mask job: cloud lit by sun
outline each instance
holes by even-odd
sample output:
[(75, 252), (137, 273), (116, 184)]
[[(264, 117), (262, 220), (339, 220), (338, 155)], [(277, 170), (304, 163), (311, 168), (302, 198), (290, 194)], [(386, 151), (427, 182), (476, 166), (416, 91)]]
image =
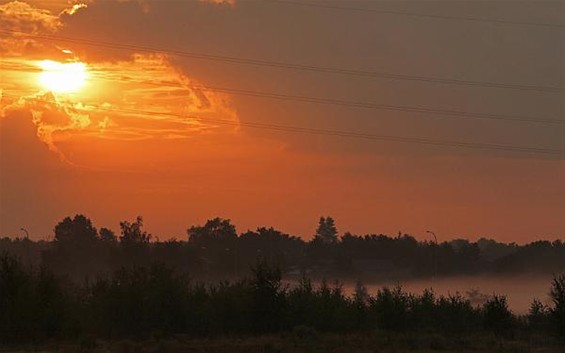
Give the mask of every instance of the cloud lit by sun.
[(39, 82), (44, 89), (57, 93), (71, 93), (76, 92), (85, 86), (88, 75), (87, 68), (85, 64), (81, 62), (63, 63), (50, 60), (45, 60), (38, 63), (38, 66), (43, 70), (39, 75)]
[[(17, 112), (29, 112), (37, 129), (37, 137), (65, 159), (65, 154), (59, 146), (65, 141), (98, 137), (100, 143), (110, 140), (127, 141), (153, 139), (189, 139), (201, 132), (220, 131), (231, 133), (238, 127), (238, 118), (225, 95), (207, 91), (202, 84), (178, 69), (165, 54), (128, 52), (121, 58), (91, 60), (88, 50), (78, 44), (59, 43), (34, 37), (35, 34), (56, 33), (65, 25), (61, 19), (68, 19), (83, 11), (89, 11), (86, 5), (75, 4), (57, 15), (29, 4), (16, 1), (0, 6), (0, 29), (15, 32), (0, 39), (0, 63), (2, 67), (0, 81), (0, 117)], [(24, 36), (23, 30), (29, 32), (31, 36)]]

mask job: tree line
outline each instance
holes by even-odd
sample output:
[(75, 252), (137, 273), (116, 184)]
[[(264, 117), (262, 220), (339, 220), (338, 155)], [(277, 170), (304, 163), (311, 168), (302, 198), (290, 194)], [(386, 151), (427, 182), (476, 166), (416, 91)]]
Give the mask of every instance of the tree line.
[(87, 216), (77, 215), (64, 219), (55, 226), (53, 241), (33, 241), (26, 238), (13, 239), (7, 237), (0, 239), (0, 250), (16, 255), (25, 263), (44, 267), (56, 275), (63, 275), (78, 281), (112, 272), (124, 266), (149, 266), (155, 263), (163, 264), (198, 280), (213, 281), (242, 278), (258, 259), (264, 259), (280, 267), (284, 277), (298, 279), (303, 272), (316, 281), (325, 278), (356, 281), (396, 280), (414, 277), (486, 274), (490, 273), (503, 274), (530, 272), (551, 274), (565, 271), (565, 244), (561, 240), (549, 241), (536, 241), (525, 245), (507, 244), (484, 238), (474, 242), (462, 239), (439, 242), (418, 240), (411, 235), (399, 233), (396, 237), (380, 234), (355, 235), (348, 232), (339, 234), (334, 220), (330, 217), (321, 217), (314, 235), (310, 241), (271, 228), (262, 227), (239, 234), (229, 219), (213, 218), (204, 224), (188, 227), (186, 239), (159, 241), (144, 229), (142, 217), (120, 223), (118, 233), (108, 228), (96, 228)]

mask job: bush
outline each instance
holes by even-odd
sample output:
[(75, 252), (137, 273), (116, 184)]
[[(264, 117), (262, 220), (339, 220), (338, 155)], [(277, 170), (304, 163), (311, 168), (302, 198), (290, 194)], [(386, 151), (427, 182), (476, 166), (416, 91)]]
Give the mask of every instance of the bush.
[(425, 289), (420, 296), (413, 296), (410, 304), (411, 310), (410, 320), (412, 328), (428, 331), (435, 329), (437, 329), (434, 325), (434, 314), (437, 310), (435, 293), (430, 289)]
[(550, 293), (553, 302), (553, 306), (550, 311), (551, 324), (554, 332), (560, 337), (565, 337), (565, 274), (560, 274), (562, 275), (554, 276), (552, 283), (552, 287)]
[(182, 277), (177, 275), (170, 269), (160, 266), (153, 266), (149, 268), (139, 267), (128, 269), (124, 268), (118, 271), (110, 279), (100, 279), (88, 290), (91, 298), (87, 310), (94, 315), (87, 319), (94, 324), (93, 330), (107, 336), (114, 336), (147, 335), (153, 330), (158, 329), (165, 333), (172, 333), (183, 332), (186, 327), (186, 315), (187, 281)]
[(532, 331), (542, 331), (547, 329), (548, 325), (549, 313), (549, 309), (538, 299), (534, 299), (530, 306), (527, 318), (528, 325)]
[(279, 331), (282, 325), (282, 314), (285, 309), (286, 290), (282, 286), (282, 274), (279, 268), (270, 264), (266, 261), (260, 261), (252, 270), (251, 286), (253, 294), (253, 330), (258, 333)]
[(0, 314), (0, 341), (10, 343), (31, 342), (38, 342), (50, 338), (57, 338), (62, 336), (68, 321), (67, 311), (73, 306), (58, 280), (46, 270), (42, 269), (38, 271), (31, 269), (26, 269), (18, 259), (5, 254), (0, 257)]
[(329, 331), (334, 332), (345, 331), (350, 325), (348, 308), (349, 310), (349, 303), (348, 298), (344, 295), (342, 285), (337, 282), (332, 286), (329, 286), (326, 281), (323, 281), (320, 287), (315, 292), (313, 304), (313, 312), (312, 317), (314, 321), (313, 326), (321, 331)]
[(497, 334), (507, 333), (512, 328), (513, 320), (512, 314), (508, 308), (506, 296), (497, 295), (495, 294), (484, 304), (482, 309), (483, 315), (483, 322), (484, 328)]
[(409, 305), (411, 298), (407, 293), (403, 292), (400, 286), (391, 289), (387, 287), (379, 290), (371, 305), (373, 310), (377, 317), (377, 321), (378, 327), (385, 330), (404, 331), (408, 328), (409, 321), (408, 320)]
[[(232, 283), (227, 282), (211, 285), (195, 284), (173, 270), (162, 266), (124, 268), (105, 278), (101, 278), (81, 288), (70, 287), (47, 271), (25, 268), (17, 259), (5, 255), (0, 257), (0, 342), (5, 343), (39, 342), (49, 338), (74, 338), (78, 337), (145, 338), (152, 336), (159, 341), (171, 334), (187, 334), (193, 336), (239, 335), (290, 332), (289, 337), (298, 343), (315, 340), (319, 332), (350, 332), (377, 329), (406, 332), (414, 338), (414, 331), (429, 332), (431, 337), (440, 333), (452, 334), (473, 333), (487, 330), (497, 334), (510, 333), (518, 321), (508, 309), (506, 297), (495, 295), (480, 308), (475, 308), (460, 294), (436, 297), (430, 289), (419, 295), (406, 294), (400, 287), (380, 289), (374, 297), (359, 283), (353, 297), (346, 297), (339, 282), (331, 286), (324, 282), (317, 288), (306, 277), (292, 290), (282, 285), (280, 269), (265, 262), (260, 262), (253, 268), (252, 277)], [(551, 291), (553, 305), (548, 309), (536, 299), (532, 304), (525, 329), (541, 332), (550, 327), (562, 338), (565, 333), (565, 274), (554, 278)], [(86, 352), (92, 348), (84, 339), (80, 348)]]
[(434, 313), (435, 323), (435, 327), (440, 331), (450, 333), (461, 333), (479, 330), (480, 320), (479, 314), (476, 309), (474, 309), (469, 300), (464, 298), (458, 293), (455, 294), (445, 297), (443, 296), (439, 298), (436, 304), (436, 309)]

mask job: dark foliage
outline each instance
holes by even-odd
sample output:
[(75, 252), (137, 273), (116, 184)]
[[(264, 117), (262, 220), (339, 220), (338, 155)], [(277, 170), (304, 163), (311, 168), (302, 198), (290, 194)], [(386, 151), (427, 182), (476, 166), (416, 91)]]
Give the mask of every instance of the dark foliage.
[(561, 274), (553, 278), (551, 290), (550, 294), (553, 302), (553, 307), (549, 309), (550, 318), (552, 327), (556, 334), (562, 337), (565, 337), (565, 274)]
[(44, 269), (36, 270), (26, 269), (18, 259), (5, 254), (0, 257), (0, 341), (8, 343), (26, 341), (33, 342), (49, 338), (61, 337), (69, 327), (70, 322), (68, 314), (73, 309), (69, 294), (58, 280)]
[(152, 241), (156, 239), (144, 229), (143, 219), (139, 216), (133, 221), (123, 221), (117, 234), (107, 228), (97, 229), (89, 218), (82, 215), (66, 218), (54, 227), (54, 238), (52, 242), (4, 238), (0, 239), (0, 250), (19, 256), (25, 264), (43, 265), (57, 275), (64, 275), (79, 283), (86, 278), (94, 278), (116, 270), (125, 265), (149, 266), (154, 263), (163, 263), (189, 275), (195, 279), (206, 281), (234, 280), (249, 274), (250, 267), (261, 257), (280, 268), (283, 277), (298, 279), (300, 273), (306, 271), (312, 279), (332, 278), (369, 281), (418, 277), (535, 272), (542, 273), (561, 273), (565, 268), (565, 244), (561, 241), (538, 241), (522, 246), (500, 243), (485, 238), (475, 242), (459, 239), (437, 244), (433, 241), (418, 241), (412, 236), (400, 233), (395, 237), (375, 234), (357, 235), (346, 233), (340, 237), (332, 217), (321, 217), (315, 234), (311, 241), (305, 241), (299, 237), (286, 234), (273, 228), (262, 227), (239, 234), (229, 219), (216, 218), (209, 220), (203, 225), (192, 226), (187, 231), (187, 240)]
[[(36, 343), (49, 339), (74, 339), (82, 337), (137, 338), (183, 334), (195, 337), (240, 334), (265, 334), (283, 332), (358, 332), (378, 329), (395, 332), (424, 332), (450, 334), (490, 332), (494, 334), (509, 334), (517, 328), (518, 319), (508, 310), (505, 296), (493, 296), (481, 307), (473, 307), (469, 301), (459, 296), (437, 297), (430, 289), (419, 295), (408, 294), (399, 287), (381, 289), (372, 297), (360, 283), (353, 297), (345, 296), (339, 283), (330, 286), (325, 282), (315, 288), (307, 278), (303, 278), (298, 285), (291, 287), (282, 285), (280, 268), (262, 260), (253, 267), (251, 277), (232, 283), (224, 282), (208, 285), (192, 282), (183, 275), (166, 266), (134, 267), (124, 268), (79, 287), (72, 287), (43, 269), (35, 270), (26, 267), (14, 257), (3, 255), (0, 259), (0, 343)], [(552, 293), (555, 305), (546, 310), (534, 302), (530, 316), (530, 325), (518, 329), (539, 332), (541, 322), (550, 322), (558, 335), (562, 335), (563, 276), (557, 276), (553, 283)]]
[(506, 296), (496, 295), (496, 294), (489, 298), (483, 306), (483, 322), (485, 329), (495, 332), (497, 334), (503, 334), (508, 332), (511, 330), (513, 323), (513, 316), (508, 308)]
[[(343, 332), (379, 330), (402, 332), (424, 331), (434, 333), (456, 334), (482, 332), (509, 335), (518, 330), (534, 333), (550, 332), (565, 338), (565, 275), (555, 276), (551, 286), (552, 305), (547, 307), (535, 300), (527, 317), (518, 318), (509, 311), (505, 296), (490, 296), (484, 305), (477, 307), (461, 295), (438, 296), (430, 289), (417, 296), (399, 288), (383, 288), (371, 295), (360, 282), (352, 296), (346, 296), (339, 282), (329, 284), (323, 280), (320, 286), (314, 286), (310, 279), (337, 278), (374, 280), (388, 276), (401, 277), (523, 271), (522, 263), (531, 260), (533, 271), (562, 271), (565, 266), (565, 245), (561, 242), (537, 242), (523, 246), (482, 239), (475, 243), (462, 240), (441, 243), (421, 242), (406, 234), (390, 237), (383, 235), (358, 236), (347, 233), (339, 239), (334, 220), (330, 217), (321, 217), (315, 237), (309, 242), (274, 229), (262, 227), (239, 235), (230, 220), (218, 218), (188, 229), (188, 240), (152, 241), (153, 237), (144, 229), (142, 218), (121, 222), (119, 236), (107, 228), (97, 229), (86, 216), (65, 217), (54, 229), (55, 240), (34, 242), (28, 239), (0, 239), (0, 251), (7, 252), (0, 257), (0, 341), (4, 343), (33, 342), (54, 338), (101, 336), (115, 338), (175, 334), (180, 333), (198, 337), (237, 334), (264, 334), (280, 332)], [(292, 286), (283, 284), (283, 277), (296, 280)]]
[(549, 308), (544, 305), (539, 299), (534, 299), (530, 306), (530, 308), (527, 317), (529, 327), (533, 331), (539, 332), (543, 332), (547, 330), (549, 326), (548, 313)]

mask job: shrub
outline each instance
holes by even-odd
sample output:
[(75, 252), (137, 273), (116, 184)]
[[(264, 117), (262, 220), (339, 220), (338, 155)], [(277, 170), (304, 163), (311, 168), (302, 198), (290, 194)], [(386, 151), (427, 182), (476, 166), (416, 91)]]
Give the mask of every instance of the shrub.
[(560, 337), (565, 337), (565, 274), (560, 274), (562, 275), (554, 276), (552, 283), (552, 287), (550, 293), (553, 302), (553, 306), (550, 310), (551, 325), (555, 333)]
[(182, 276), (178, 276), (170, 269), (160, 266), (146, 267), (136, 267), (129, 269), (124, 268), (118, 271), (110, 279), (100, 279), (88, 290), (91, 298), (88, 309), (94, 315), (88, 319), (95, 324), (94, 330), (108, 336), (148, 335), (152, 330), (158, 329), (165, 333), (174, 333), (184, 331), (186, 324), (186, 310), (187, 282)]
[(478, 330), (480, 323), (480, 317), (478, 311), (474, 309), (469, 300), (464, 298), (459, 293), (453, 294), (455, 295), (441, 296), (437, 301), (434, 315), (435, 321), (435, 327), (440, 331), (450, 333), (460, 333)]
[(36, 342), (51, 338), (58, 338), (62, 336), (68, 321), (67, 312), (72, 306), (70, 300), (57, 279), (47, 271), (43, 269), (37, 271), (25, 268), (17, 258), (6, 255), (1, 255), (0, 263), (0, 341), (9, 343)]
[(499, 334), (507, 332), (512, 328), (513, 320), (512, 313), (508, 310), (507, 300), (505, 296), (498, 295), (494, 294), (482, 307), (483, 317), (483, 324), (485, 329), (493, 332)]
[(410, 297), (407, 293), (403, 292), (401, 287), (398, 286), (392, 289), (385, 287), (377, 292), (377, 294), (372, 303), (373, 310), (377, 316), (378, 327), (385, 330), (404, 331), (408, 328), (408, 317)]
[(546, 305), (543, 304), (540, 300), (536, 298), (531, 304), (529, 310), (527, 317), (527, 321), (530, 328), (535, 331), (541, 331), (546, 329), (548, 325), (549, 314), (549, 310)]
[(282, 286), (282, 274), (279, 268), (270, 264), (266, 261), (260, 261), (252, 270), (251, 286), (253, 294), (253, 330), (258, 333), (263, 332), (273, 332), (279, 330), (282, 324), (282, 314), (285, 308), (286, 291)]

